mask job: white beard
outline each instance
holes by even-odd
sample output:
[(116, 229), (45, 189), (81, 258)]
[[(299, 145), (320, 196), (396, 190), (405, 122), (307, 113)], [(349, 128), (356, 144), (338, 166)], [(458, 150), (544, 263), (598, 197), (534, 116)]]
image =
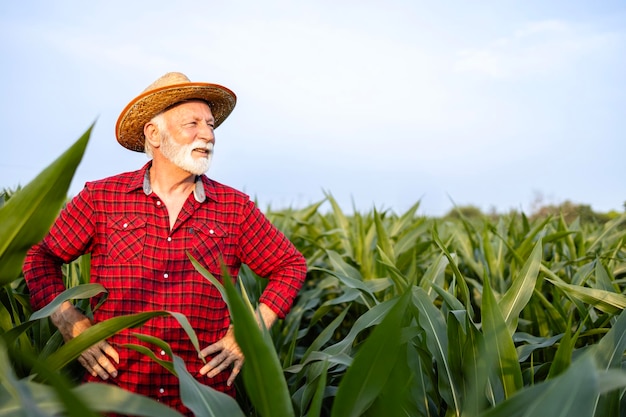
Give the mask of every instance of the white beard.
[[(213, 143), (201, 140), (197, 140), (190, 144), (184, 145), (177, 145), (168, 133), (165, 132), (161, 134), (161, 142), (160, 151), (164, 157), (180, 168), (195, 175), (201, 175), (207, 172), (211, 164), (213, 153)], [(208, 157), (194, 158), (192, 154), (194, 149), (204, 149), (208, 150)]]

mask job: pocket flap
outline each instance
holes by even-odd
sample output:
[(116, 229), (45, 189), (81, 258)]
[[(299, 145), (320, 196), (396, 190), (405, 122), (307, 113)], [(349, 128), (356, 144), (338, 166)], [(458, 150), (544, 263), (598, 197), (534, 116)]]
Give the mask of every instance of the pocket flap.
[(107, 224), (108, 228), (118, 231), (131, 230), (145, 227), (146, 221), (138, 216), (121, 215), (123, 216), (118, 216), (112, 217), (107, 220)]
[(226, 231), (218, 224), (213, 222), (195, 222), (193, 226), (194, 233), (204, 237), (211, 238), (222, 238), (227, 235)]

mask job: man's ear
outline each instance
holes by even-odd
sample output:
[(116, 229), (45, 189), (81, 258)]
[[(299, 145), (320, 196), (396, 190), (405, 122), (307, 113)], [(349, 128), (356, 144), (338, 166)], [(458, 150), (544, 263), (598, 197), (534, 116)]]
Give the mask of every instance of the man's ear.
[(149, 122), (144, 125), (144, 135), (146, 139), (150, 144), (154, 148), (158, 148), (160, 145), (160, 137), (158, 128), (155, 123)]

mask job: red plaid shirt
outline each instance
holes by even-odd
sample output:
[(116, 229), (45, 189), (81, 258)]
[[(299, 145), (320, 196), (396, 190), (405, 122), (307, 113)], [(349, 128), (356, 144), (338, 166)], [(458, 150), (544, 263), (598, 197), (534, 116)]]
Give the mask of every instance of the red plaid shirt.
[[(187, 257), (187, 250), (216, 277), (221, 280), (220, 257), (224, 260), (231, 275), (236, 278), (242, 262), (269, 281), (259, 301), (264, 303), (282, 318), (289, 310), (304, 280), (306, 269), (305, 259), (280, 231), (274, 227), (245, 194), (202, 176), (182, 209), (172, 231), (169, 226), (169, 217), (165, 206), (151, 190), (146, 174), (152, 164), (148, 163), (141, 170), (90, 183), (68, 204), (42, 242), (31, 249), (25, 262), (24, 271), (34, 309), (42, 308), (64, 290), (60, 265), (71, 261), (85, 253), (91, 252), (91, 282), (100, 283), (108, 290), (108, 300), (93, 314), (96, 322), (117, 316), (152, 310), (166, 310), (179, 312), (185, 315), (197, 333), (201, 348), (218, 341), (230, 326), (227, 307), (217, 289), (196, 271)], [(175, 354), (181, 356), (190, 371), (198, 380), (233, 396), (235, 388), (226, 386), (228, 371), (209, 378), (198, 373), (202, 363), (187, 336), (174, 319), (168, 316), (152, 319), (141, 328), (125, 331), (112, 337), (109, 341), (120, 353), (118, 376), (108, 381), (131, 391), (156, 398), (184, 412), (189, 412), (180, 404), (178, 379), (145, 355), (120, 347), (126, 343), (142, 344), (129, 333), (139, 331), (161, 338), (170, 344)], [(169, 359), (163, 352), (151, 345), (158, 357)], [(88, 375), (86, 379), (99, 380)]]

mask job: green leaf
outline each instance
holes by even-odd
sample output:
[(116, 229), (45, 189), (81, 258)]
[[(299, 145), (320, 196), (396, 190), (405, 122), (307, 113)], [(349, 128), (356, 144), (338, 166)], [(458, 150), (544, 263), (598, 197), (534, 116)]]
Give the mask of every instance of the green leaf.
[(367, 288), (363, 282), (362, 277), (359, 271), (355, 268), (345, 262), (341, 255), (334, 251), (330, 250), (327, 253), (329, 262), (335, 272), (342, 277), (347, 278), (346, 285), (366, 291), (367, 291)]
[(5, 333), (0, 335), (0, 337), (6, 342), (8, 346), (11, 346), (18, 338), (23, 337), (27, 330), (32, 327), (35, 323), (31, 321), (20, 324), (12, 328), (12, 329)]
[(377, 251), (381, 259), (380, 262), (384, 267), (389, 274), (396, 286), (396, 292), (401, 293), (405, 292), (409, 281), (393, 262), (381, 248), (377, 246)]
[[(316, 362), (326, 362), (331, 365), (339, 365), (350, 366), (353, 361), (352, 357), (344, 353), (337, 353), (333, 354), (323, 351), (312, 351), (302, 363), (290, 367), (284, 370), (285, 372), (294, 373), (302, 371), (308, 364)], [(309, 371), (309, 377), (317, 378), (318, 374), (313, 374)], [(322, 370), (320, 367), (320, 373)]]
[(4, 343), (0, 343), (0, 388), (3, 388), (7, 393), (0, 406), (0, 416), (23, 416), (27, 417), (31, 416), (35, 417), (46, 416), (43, 410), (35, 399), (36, 391), (31, 390), (27, 384), (19, 380), (12, 369), (8, 354), (7, 349)]
[(214, 285), (222, 293), (229, 308), (237, 342), (246, 359), (242, 372), (247, 394), (260, 414), (267, 417), (276, 416), (294, 416), (295, 414), (284, 375), (274, 347), (267, 331), (262, 331), (252, 311), (236, 290), (232, 280), (225, 268), (223, 270), (223, 285), (194, 258), (188, 253), (189, 258), (197, 270)]
[(48, 366), (47, 362), (36, 359), (28, 353), (20, 352), (21, 358), (33, 366), (36, 371), (51, 381), (52, 389), (28, 380), (18, 380), (10, 366), (5, 345), (0, 342), (0, 363), (3, 370), (0, 374), (0, 386), (11, 387), (13, 401), (8, 401), (6, 405), (0, 407), (0, 415), (15, 415), (10, 411), (16, 408), (23, 411), (25, 416), (46, 416), (63, 409), (68, 417), (97, 417), (87, 405), (85, 399), (78, 396), (70, 390), (70, 384), (64, 376), (55, 372)]
[(48, 317), (59, 307), (66, 301), (77, 299), (87, 299), (95, 296), (101, 293), (107, 293), (106, 289), (101, 284), (94, 283), (90, 284), (84, 284), (74, 287), (66, 289), (47, 305), (41, 309), (33, 313), (30, 317), (31, 321), (37, 320)]
[(471, 316), (475, 315), (474, 314), (470, 298), (469, 289), (466, 281), (462, 273), (461, 273), (455, 260), (451, 253), (450, 253), (441, 240), (438, 234), (437, 228), (434, 226), (432, 233), (434, 241), (446, 257), (457, 281), (460, 292), (461, 297), (464, 303), (466, 309)]
[(341, 236), (340, 237), (341, 245), (344, 249), (345, 253), (348, 257), (353, 258), (354, 256), (354, 250), (352, 246), (351, 239), (350, 223), (345, 215), (336, 201), (331, 195), (327, 193), (326, 196), (327, 200), (330, 202), (336, 224), (340, 231)]
[(319, 417), (321, 413), (326, 385), (327, 380), (328, 362), (324, 362), (323, 368), (321, 373), (318, 378), (313, 397), (307, 413), (307, 417)]
[(372, 417), (384, 416), (387, 417), (410, 417), (422, 415), (416, 402), (423, 402), (425, 397), (413, 397), (413, 391), (418, 373), (414, 373), (410, 363), (413, 358), (418, 356), (413, 347), (407, 344), (403, 344), (390, 375), (380, 394), (375, 400), (365, 414)]
[(360, 416), (371, 404), (380, 393), (385, 385), (398, 357), (402, 345), (401, 342), (402, 326), (407, 306), (412, 292), (407, 292), (393, 303), (394, 305), (381, 323), (377, 326), (359, 349), (352, 364), (346, 372), (341, 381), (332, 407), (331, 416), (337, 417)]
[(626, 297), (625, 295), (612, 292), (575, 285), (568, 284), (560, 280), (546, 278), (546, 280), (550, 282), (557, 287), (561, 289), (570, 297), (588, 304), (608, 314), (618, 314), (626, 308)]
[(173, 359), (174, 366), (180, 382), (180, 391), (183, 404), (191, 410), (196, 416), (219, 417), (225, 416), (234, 417), (245, 417), (235, 399), (224, 393), (218, 391), (197, 381), (188, 371), (182, 359), (174, 354)]
[(571, 366), (565, 373), (554, 379), (528, 387), (490, 410), (483, 413), (480, 417), (530, 417), (539, 416), (562, 417), (589, 417), (594, 416), (593, 408), (600, 391), (600, 381), (604, 376), (594, 367), (594, 362), (591, 355), (584, 355)]
[(153, 351), (145, 346), (128, 344), (125, 346), (148, 356), (173, 374), (179, 378), (179, 384), (182, 402), (187, 407), (197, 416), (210, 416), (215, 417), (226, 416), (244, 416), (235, 399), (206, 385), (201, 383), (189, 373), (182, 359), (178, 356), (173, 354), (171, 347), (168, 343), (156, 337), (137, 333), (133, 335), (143, 341), (157, 346), (173, 358), (173, 361), (162, 360), (157, 357)]
[(17, 191), (0, 210), (0, 286), (11, 282), (20, 275), (27, 251), (35, 244), (42, 240), (56, 218), (67, 198), (67, 193), (76, 169), (80, 162), (90, 137), (93, 125), (82, 135), (79, 140), (21, 190)]
[[(172, 362), (158, 358), (154, 352), (145, 346), (141, 345), (131, 344), (124, 344), (123, 347), (134, 350), (147, 356), (170, 372), (174, 375), (177, 375), (174, 366)], [(134, 332), (134, 336), (144, 341), (148, 341), (146, 338), (142, 337), (143, 335)], [(173, 357), (171, 350), (168, 354)]]
[(88, 383), (80, 385), (73, 390), (79, 397), (87, 400), (90, 408), (98, 412), (117, 413), (122, 413), (126, 415), (153, 417), (182, 417), (182, 414), (167, 406), (155, 400), (123, 389), (114, 385), (102, 383)]
[(391, 299), (376, 305), (361, 315), (354, 323), (346, 337), (340, 341), (324, 349), (324, 352), (332, 355), (347, 352), (350, 350), (357, 336), (365, 329), (375, 325), (379, 324), (395, 304), (395, 300)]
[(47, 361), (50, 368), (54, 370), (59, 370), (76, 358), (86, 349), (94, 344), (111, 336), (124, 329), (136, 327), (141, 325), (150, 319), (154, 317), (170, 315), (177, 319), (182, 328), (186, 331), (195, 348), (199, 352), (197, 337), (187, 320), (182, 314), (165, 311), (152, 311), (116, 317), (98, 323), (88, 328), (75, 338), (70, 340), (57, 351), (48, 357)]
[(425, 331), (425, 342), (431, 355), (437, 366), (439, 376), (438, 380), (439, 392), (442, 397), (450, 407), (454, 410), (460, 411), (461, 407), (458, 389), (455, 384), (455, 378), (448, 360), (448, 340), (445, 320), (441, 311), (436, 308), (432, 303), (426, 292), (421, 287), (414, 287), (412, 292), (413, 296), (413, 304), (418, 311), (418, 320), (420, 327)]
[(516, 331), (518, 318), (521, 312), (528, 302), (533, 294), (542, 259), (542, 243), (540, 238), (537, 242), (530, 256), (519, 273), (513, 280), (512, 284), (498, 304), (501, 310), (508, 328), (511, 335)]
[(575, 348), (575, 343), (578, 337), (572, 337), (570, 328), (568, 326), (560, 341), (559, 345), (551, 365), (547, 379), (551, 379), (565, 372), (570, 365), (572, 356)]
[(503, 390), (504, 399), (509, 398), (523, 386), (522, 374), (514, 344), (501, 311), (492, 292), (489, 280), (487, 277), (484, 281), (483, 292), (482, 315), (482, 326), (487, 354), (496, 362), (495, 372)]
[[(488, 356), (485, 352), (484, 336), (480, 332), (477, 327), (466, 314), (460, 314), (463, 312), (457, 312), (450, 317), (456, 317), (462, 327), (466, 328), (464, 340), (465, 342), (462, 348), (463, 361), (462, 365), (463, 375), (462, 379), (459, 383), (463, 384), (462, 391), (464, 398), (462, 416), (473, 416), (478, 414), (478, 410), (483, 409), (487, 403), (487, 399), (485, 395), (488, 379), (490, 369), (492, 369), (493, 358)], [(464, 321), (460, 320), (464, 317)]]
[(597, 362), (602, 369), (619, 368), (623, 359), (623, 355), (626, 350), (626, 310), (621, 312), (611, 329), (600, 341), (595, 352), (595, 358)]
[[(436, 286), (443, 287), (445, 280), (445, 270), (449, 263), (448, 258), (441, 254), (432, 260), (419, 284), (427, 293), (432, 302), (436, 299), (437, 295)], [(460, 303), (455, 297), (456, 303)]]
[(242, 370), (246, 390), (260, 414), (267, 417), (276, 416), (295, 416), (286, 381), (283, 374), (282, 369), (272, 342), (267, 332), (260, 329), (256, 319), (234, 288), (231, 280), (227, 276), (224, 280), (224, 286), (228, 295), (228, 303), (235, 329), (235, 336), (247, 361)]
[(320, 349), (330, 340), (333, 335), (335, 331), (342, 323), (349, 310), (349, 307), (342, 310), (342, 311), (329, 325), (324, 328), (310, 345), (302, 356), (302, 360), (306, 360), (311, 353)]
[(605, 224), (603, 226), (602, 232), (596, 236), (590, 243), (590, 245), (587, 250), (590, 251), (596, 247), (600, 245), (607, 240), (607, 236), (620, 226), (624, 222), (626, 221), (626, 212), (620, 216), (616, 218), (611, 220)]
[[(563, 336), (562, 334), (556, 335), (552, 337), (536, 337), (522, 332), (518, 332), (513, 335), (513, 339), (515, 343), (525, 343), (518, 346), (517, 350), (518, 352), (518, 358), (520, 362), (526, 361), (531, 354), (536, 351), (545, 348), (553, 346), (560, 341)], [(558, 344), (562, 345), (563, 341)]]
[(389, 237), (385, 228), (381, 217), (377, 210), (373, 210), (376, 229), (377, 235), (377, 245), (390, 261), (395, 261), (395, 255), (391, 239)]
[(612, 280), (603, 264), (598, 260), (596, 260), (595, 274), (595, 278), (596, 288), (604, 290), (611, 292), (615, 292), (616, 290), (612, 283)]

